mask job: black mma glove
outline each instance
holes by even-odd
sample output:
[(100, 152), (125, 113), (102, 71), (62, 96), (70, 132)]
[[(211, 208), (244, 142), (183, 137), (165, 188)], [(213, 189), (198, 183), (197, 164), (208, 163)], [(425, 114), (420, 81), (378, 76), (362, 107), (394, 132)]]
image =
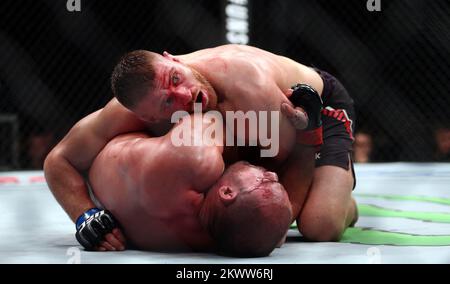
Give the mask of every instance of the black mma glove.
[(81, 245), (87, 250), (92, 250), (99, 245), (103, 241), (106, 234), (111, 233), (113, 229), (118, 227), (118, 223), (110, 212), (106, 210), (102, 210), (97, 208), (93, 208), (88, 210), (79, 217), (76, 222), (76, 238)]
[(309, 146), (313, 146), (317, 147), (323, 144), (322, 126), (321, 113), (323, 108), (323, 104), (322, 100), (320, 96), (315, 89), (308, 85), (304, 84), (297, 84), (292, 87), (293, 93), (288, 99), (293, 103), (295, 107), (300, 107), (304, 109), (308, 117), (308, 126), (303, 130), (297, 132), (297, 139), (298, 143)]

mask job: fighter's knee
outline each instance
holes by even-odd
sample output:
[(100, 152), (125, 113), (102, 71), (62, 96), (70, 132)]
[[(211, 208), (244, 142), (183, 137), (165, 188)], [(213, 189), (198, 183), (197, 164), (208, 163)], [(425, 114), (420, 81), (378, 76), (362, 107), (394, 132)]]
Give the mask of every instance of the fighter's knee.
[(323, 216), (315, 216), (315, 218), (302, 218), (299, 223), (300, 223), (299, 230), (303, 236), (307, 239), (311, 241), (324, 242), (334, 242), (340, 240), (345, 229), (343, 220), (339, 220), (334, 217), (329, 215)]

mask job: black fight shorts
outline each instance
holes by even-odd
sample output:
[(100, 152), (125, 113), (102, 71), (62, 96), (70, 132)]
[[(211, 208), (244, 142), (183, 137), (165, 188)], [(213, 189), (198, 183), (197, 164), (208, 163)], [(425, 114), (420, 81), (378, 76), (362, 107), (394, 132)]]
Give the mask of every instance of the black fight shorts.
[(328, 165), (340, 167), (348, 171), (350, 166), (355, 179), (352, 157), (353, 150), (355, 114), (354, 103), (344, 86), (333, 76), (328, 73), (321, 70), (315, 69), (322, 78), (324, 83), (322, 97), (324, 108), (322, 112), (323, 134), (323, 144), (320, 149), (316, 154), (315, 161), (317, 167)]

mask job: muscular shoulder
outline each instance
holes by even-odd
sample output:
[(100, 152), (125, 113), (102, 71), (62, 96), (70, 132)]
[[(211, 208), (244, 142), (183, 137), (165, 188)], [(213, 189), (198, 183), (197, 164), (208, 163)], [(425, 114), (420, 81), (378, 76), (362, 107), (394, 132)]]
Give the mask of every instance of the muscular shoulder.
[[(274, 82), (273, 70), (269, 64), (260, 59), (248, 60), (248, 56), (240, 55), (239, 56), (229, 57), (227, 60), (227, 67), (228, 65), (227, 74), (228, 78), (232, 78), (233, 84), (228, 84), (227, 88), (233, 90), (227, 93), (229, 96), (234, 94), (236, 95), (251, 92), (265, 88)], [(230, 80), (223, 80), (226, 82), (230, 82)]]
[(252, 78), (252, 87), (259, 87), (267, 88), (270, 84), (275, 83), (280, 89), (284, 90), (299, 82), (306, 83), (312, 86), (321, 94), (323, 87), (323, 82), (318, 73), (309, 67), (284, 56), (279, 55), (257, 48), (249, 46), (230, 46), (230, 53), (228, 65), (232, 67), (232, 73), (246, 75), (239, 78)]
[[(170, 145), (168, 155), (182, 168), (193, 184), (194, 188), (200, 191), (207, 189), (222, 175), (224, 168), (224, 164), (222, 156), (222, 146), (218, 146), (213, 140), (206, 141), (207, 135), (203, 135), (210, 125), (211, 121), (203, 116), (195, 118), (195, 114), (185, 118), (177, 125), (173, 128), (171, 132), (164, 137), (165, 144)], [(172, 139), (174, 137), (181, 137), (179, 135), (191, 137), (190, 142), (194, 142), (194, 137), (198, 137), (193, 145), (184, 145), (179, 146), (175, 145)], [(194, 119), (202, 119), (202, 127), (198, 127)]]
[(165, 184), (159, 184), (162, 187), (170, 185), (175, 188), (180, 188), (179, 185), (183, 188), (192, 188), (199, 192), (203, 192), (209, 188), (213, 183), (219, 179), (222, 174), (224, 169), (224, 165), (220, 150), (216, 147), (200, 146), (174, 146), (168, 138), (164, 137), (159, 138), (141, 139), (133, 145), (129, 144), (131, 147), (130, 156), (126, 158), (127, 160), (126, 166), (133, 171), (135, 175), (145, 179), (147, 184), (152, 184), (157, 188), (161, 176), (166, 178)]
[(201, 146), (203, 147), (189, 147), (190, 156), (187, 161), (187, 166), (191, 169), (190, 173), (192, 176), (192, 181), (194, 186), (198, 191), (202, 191), (206, 190), (219, 179), (222, 174), (224, 170), (224, 162), (222, 156), (222, 154), (217, 147)]

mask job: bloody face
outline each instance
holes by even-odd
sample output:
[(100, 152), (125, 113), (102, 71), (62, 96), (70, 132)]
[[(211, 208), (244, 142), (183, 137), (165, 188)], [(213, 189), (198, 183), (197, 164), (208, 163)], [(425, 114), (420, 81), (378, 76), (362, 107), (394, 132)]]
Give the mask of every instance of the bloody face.
[(201, 103), (203, 112), (215, 107), (216, 102), (216, 94), (210, 83), (200, 73), (186, 65), (170, 58), (160, 56), (154, 63), (155, 77), (154, 87), (147, 91), (146, 96), (137, 105), (133, 111), (142, 119), (149, 122), (170, 119), (173, 113), (177, 111), (185, 111), (192, 113), (194, 109), (194, 103)]
[[(257, 201), (261, 207), (267, 206), (270, 209), (270, 204), (277, 203), (284, 203), (289, 204), (289, 198), (283, 186), (278, 181), (278, 177), (276, 173), (268, 171), (263, 168), (252, 165), (246, 162), (238, 162), (229, 167), (224, 174), (210, 190), (207, 194), (204, 203), (201, 214), (202, 223), (206, 226), (214, 222), (214, 218), (222, 214), (232, 206), (232, 203), (239, 198), (248, 200), (252, 199)], [(219, 192), (224, 186), (227, 187), (237, 195), (229, 204), (221, 198)]]
[(287, 193), (279, 182), (276, 174), (265, 170), (264, 168), (253, 166), (245, 162), (240, 162), (229, 167), (222, 177), (210, 190), (207, 194), (199, 214), (200, 221), (203, 227), (207, 229), (214, 241), (218, 251), (225, 254), (240, 256), (267, 256), (284, 237), (292, 219), (292, 210)]
[(278, 177), (276, 173), (268, 171), (261, 167), (258, 167), (246, 162), (238, 162), (231, 166), (227, 171), (228, 175), (224, 175), (225, 183), (228, 183), (232, 186), (236, 186), (243, 190), (241, 193), (246, 192), (250, 192), (257, 189), (261, 188), (263, 186), (267, 187), (274, 186), (278, 186)]

